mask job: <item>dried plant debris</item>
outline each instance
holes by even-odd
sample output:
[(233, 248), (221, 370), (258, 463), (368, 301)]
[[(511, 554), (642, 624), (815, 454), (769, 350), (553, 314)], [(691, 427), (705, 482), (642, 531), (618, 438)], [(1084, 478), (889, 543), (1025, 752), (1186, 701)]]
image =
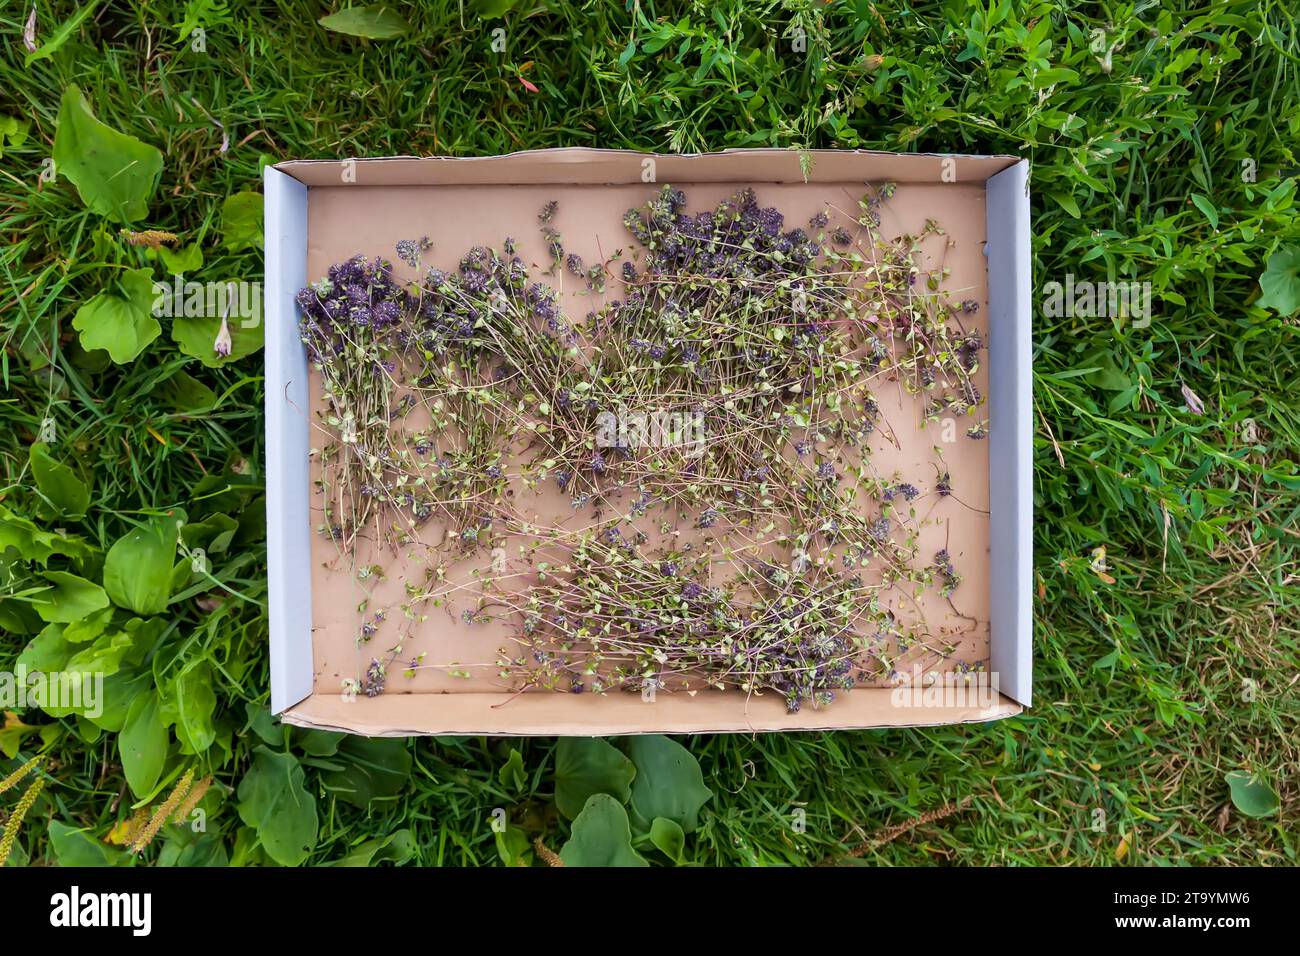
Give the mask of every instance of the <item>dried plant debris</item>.
[[(492, 560), (466, 624), (507, 619), (515, 636), (499, 653), (499, 676), (516, 690), (694, 692), (713, 687), (779, 694), (791, 710), (829, 704), (840, 690), (895, 678), (906, 661), (942, 661), (954, 648), (948, 639), (897, 623), (884, 595), (932, 590), (950, 603), (962, 580), (946, 548), (928, 560), (918, 547), (919, 529), (953, 488), (947, 466), (936, 461), (933, 478), (877, 473), (871, 443), (891, 440), (877, 397), (885, 387), (916, 396), (917, 425), (968, 416), (970, 441), (987, 436), (983, 396), (974, 381), (985, 346), (975, 300), (952, 301), (941, 291), (948, 270), (923, 268), (922, 244), (949, 241), (933, 220), (918, 234), (885, 240), (878, 227), (893, 185), (869, 191), (852, 217), (829, 206), (795, 228), (747, 188), (711, 209), (690, 213), (685, 193), (667, 185), (623, 218), (636, 252), (592, 265), (562, 245), (558, 203), (548, 203), (537, 216), (549, 259), (542, 282), (506, 237), (498, 249), (474, 247), (448, 272), (426, 267), (428, 239), (398, 241), (396, 255), (418, 278), (399, 281), (389, 260), (359, 256), (331, 267), (324, 279), (298, 292), (302, 335), (323, 392), (320, 488), (327, 516), (320, 529), (346, 556), (362, 537), (393, 553), (416, 544), (438, 556), (399, 609), (359, 608), (358, 647), (377, 636), (390, 609), (403, 634), (382, 656), (367, 652), (349, 688), (375, 697), (398, 671), (409, 676), (430, 665), (405, 650), (429, 602), (440, 606), (446, 564), (481, 552)], [(534, 498), (558, 495), (591, 520), (542, 529), (529, 522)], [(559, 289), (574, 282), (601, 303), (580, 318), (565, 311)], [(513, 545), (511, 576), (531, 582), (523, 591), (495, 587)], [(383, 580), (383, 569), (367, 563), (356, 569), (358, 581)]]

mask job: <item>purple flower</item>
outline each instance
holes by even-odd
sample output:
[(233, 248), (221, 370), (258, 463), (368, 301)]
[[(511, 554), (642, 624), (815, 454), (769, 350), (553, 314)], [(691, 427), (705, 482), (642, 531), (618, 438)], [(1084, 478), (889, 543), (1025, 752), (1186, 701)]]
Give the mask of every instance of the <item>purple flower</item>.
[(540, 283), (533, 283), (528, 286), (526, 296), (527, 302), (535, 315), (542, 319), (549, 321), (555, 319), (557, 315), (556, 294), (554, 290)]
[(909, 502), (915, 499), (919, 493), (918, 489), (913, 485), (909, 483), (900, 483), (884, 491), (882, 495), (883, 500), (888, 501), (892, 501), (896, 496), (901, 495)]

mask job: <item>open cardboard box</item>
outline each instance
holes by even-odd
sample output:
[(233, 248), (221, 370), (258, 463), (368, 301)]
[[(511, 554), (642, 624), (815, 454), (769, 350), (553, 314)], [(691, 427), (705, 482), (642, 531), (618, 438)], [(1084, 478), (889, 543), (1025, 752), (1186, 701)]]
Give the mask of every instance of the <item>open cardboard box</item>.
[[(1028, 164), (1015, 158), (836, 151), (732, 150), (711, 155), (653, 155), (575, 147), (479, 158), (406, 158), (285, 162), (266, 169), (266, 427), (272, 710), (291, 724), (379, 736), (430, 734), (567, 735), (770, 731), (937, 725), (991, 720), (1015, 714), (1031, 703), (1031, 376)], [(750, 185), (763, 206), (778, 206), (792, 225), (829, 204), (853, 216), (866, 183), (898, 183), (885, 233), (916, 231), (928, 217), (939, 220), (951, 240), (943, 255), (953, 285), (981, 304), (987, 350), (980, 374), (987, 400), (990, 437), (959, 454), (966, 510), (955, 509), (967, 615), (979, 621), (955, 658), (987, 664), (976, 692), (878, 686), (843, 691), (831, 706), (789, 714), (779, 696), (727, 691), (658, 694), (648, 700), (637, 694), (513, 693), (485, 662), (454, 679), (435, 673), (392, 685), (380, 697), (349, 699), (340, 681), (357, 670), (355, 578), (316, 528), (322, 515), (314, 494), (313, 429), (320, 396), (299, 337), (295, 292), (353, 254), (391, 256), (395, 240), (428, 235), (435, 245), (429, 263), (448, 269), (474, 244), (497, 246), (506, 234), (518, 237), (525, 262), (543, 262), (533, 216), (545, 201), (560, 200), (566, 247), (595, 262), (618, 246), (632, 246), (621, 224), (624, 210), (644, 203), (661, 182), (685, 189), (692, 212)], [(429, 622), (424, 648), (446, 660), (490, 661), (502, 635), (466, 631), (444, 618)], [(899, 463), (923, 466), (936, 437), (914, 423), (894, 453)], [(916, 423), (921, 416), (900, 398), (899, 421)], [(944, 547), (933, 527), (923, 546)]]

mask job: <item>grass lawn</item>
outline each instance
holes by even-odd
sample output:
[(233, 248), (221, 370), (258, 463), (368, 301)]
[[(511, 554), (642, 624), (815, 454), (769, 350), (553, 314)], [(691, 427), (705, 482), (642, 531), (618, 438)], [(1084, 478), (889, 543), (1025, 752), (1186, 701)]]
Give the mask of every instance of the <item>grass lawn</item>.
[[(571, 823), (556, 809), (555, 739), (422, 739), (379, 744), (283, 728), (269, 720), (264, 530), (262, 361), (254, 341), (217, 363), (209, 330), (162, 323), (155, 338), (114, 290), (143, 268), (162, 278), (168, 263), (120, 230), (175, 232), (196, 280), (261, 279), (255, 198), (263, 165), (283, 159), (442, 154), (468, 156), (569, 144), (668, 152), (747, 146), (1018, 154), (1032, 161), (1035, 297), (1050, 281), (1123, 279), (1152, 284), (1151, 320), (1035, 316), (1035, 708), (991, 725), (919, 730), (682, 738), (712, 792), (680, 858), (701, 865), (809, 865), (833, 859), (872, 864), (1297, 864), (1300, 805), (1300, 496), (1300, 218), (1300, 25), (1286, 2), (813, 2), (401, 2), (408, 30), (394, 39), (364, 40), (323, 29), (324, 2), (39, 3), (33, 55), (21, 39), (31, 4), (0, 4), (0, 671), (24, 661), (77, 662), (109, 673), (111, 713), (99, 721), (29, 706), (0, 720), (0, 780), (39, 756), (39, 765), (0, 795), (9, 863), (129, 864), (410, 861), (437, 866), (542, 861), (568, 839)], [(87, 196), (73, 182), (94, 159), (86, 140), (55, 150), (57, 121), (89, 123), (70, 86), (100, 122), (162, 152), (161, 182), (137, 211), (125, 208), (120, 179)], [(161, 596), (147, 593), (152, 528), (182, 508), (188, 541), (206, 541), (211, 573), (175, 576)], [(304, 797), (295, 811), (275, 806), (283, 786)], [(100, 581), (131, 613), (102, 608)], [(116, 356), (104, 351), (104, 323), (119, 333)], [(641, 840), (644, 857), (667, 865), (668, 855)]]

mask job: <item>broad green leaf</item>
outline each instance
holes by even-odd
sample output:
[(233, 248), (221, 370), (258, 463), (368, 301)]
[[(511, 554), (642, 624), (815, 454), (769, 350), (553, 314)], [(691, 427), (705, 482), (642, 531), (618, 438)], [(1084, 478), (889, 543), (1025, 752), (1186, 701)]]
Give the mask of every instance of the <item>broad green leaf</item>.
[[(13, 712), (5, 713), (0, 711), (0, 753), (6, 758), (11, 760), (15, 758), (22, 744), (24, 737), (40, 732), (43, 728), (23, 723)], [(9, 865), (13, 865), (11, 856), (11, 861)]]
[(348, 35), (370, 39), (393, 39), (409, 33), (410, 27), (400, 14), (387, 4), (372, 4), (364, 6), (353, 7), (320, 18), (318, 22), (327, 30)]
[(42, 530), (29, 519), (15, 514), (0, 505), (0, 554), (12, 548), (23, 560), (45, 563), (54, 551), (48, 542), (52, 535)]
[(65, 625), (52, 623), (47, 625), (30, 641), (19, 655), (15, 663), (30, 672), (48, 673), (62, 671), (74, 649), (63, 637)]
[(230, 867), (258, 866), (268, 866), (274, 863), (258, 839), (256, 830), (248, 826), (241, 826), (236, 830), (234, 844), (230, 856)]
[(157, 388), (155, 394), (176, 411), (191, 412), (213, 407), (217, 401), (217, 395), (210, 387), (182, 370), (179, 370)]
[(37, 488), (53, 506), (58, 517), (79, 518), (86, 513), (90, 499), (89, 489), (72, 468), (54, 459), (49, 452), (49, 446), (42, 442), (36, 442), (29, 447), (29, 461)]
[(61, 867), (110, 867), (130, 864), (130, 856), (126, 851), (105, 845), (82, 829), (78, 829), (56, 820), (50, 820), (47, 832), (52, 853)]
[(142, 615), (158, 614), (166, 608), (171, 590), (171, 574), (176, 554), (177, 516), (169, 515), (152, 519), (146, 524), (132, 529), (111, 547), (105, 559), (104, 584), (108, 595), (118, 606)]
[(208, 832), (192, 843), (184, 844), (177, 840), (170, 840), (163, 848), (158, 857), (157, 866), (225, 868), (230, 866), (229, 856), (220, 836)]
[(180, 530), (180, 537), (189, 549), (202, 548), (208, 554), (218, 554), (227, 550), (239, 526), (236, 520), (222, 513), (214, 513), (198, 521), (186, 524)]
[(159, 716), (158, 700), (155, 694), (146, 691), (138, 694), (129, 707), (125, 723), (118, 738), (118, 747), (124, 774), (133, 794), (140, 799), (151, 793), (156, 785), (163, 769), (168, 750), (169, 736)]
[(1265, 272), (1260, 276), (1259, 283), (1262, 293), (1256, 304), (1263, 308), (1268, 308), (1285, 317), (1300, 311), (1300, 246), (1281, 247), (1270, 256)]
[(263, 311), (260, 301), (249, 302), (250, 316), (239, 316), (233, 311), (225, 320), (231, 343), (229, 354), (223, 356), (216, 351), (215, 344), (222, 322), (222, 315), (182, 316), (173, 319), (171, 337), (183, 353), (199, 359), (205, 367), (218, 367), (241, 359), (260, 350), (264, 343)]
[(102, 734), (102, 728), (85, 718), (84, 714), (76, 713), (74, 722), (76, 732), (83, 742), (93, 745), (98, 742)]
[(649, 836), (652, 843), (657, 848), (676, 864), (680, 864), (683, 860), (685, 841), (685, 834), (681, 826), (673, 820), (657, 816), (650, 825)]
[(238, 810), (241, 820), (256, 831), (261, 844), (271, 859), (284, 866), (298, 866), (307, 859), (316, 843), (318, 822), (315, 798), (306, 789), (304, 771), (292, 754), (276, 752), (260, 745), (254, 749), (254, 761), (238, 786)]
[(1279, 796), (1263, 778), (1241, 770), (1236, 770), (1225, 774), (1225, 780), (1229, 786), (1232, 803), (1242, 813), (1253, 818), (1260, 818), (1270, 816), (1278, 811), (1280, 804)]
[(210, 667), (205, 660), (196, 660), (185, 667), (172, 684), (170, 698), (164, 719), (170, 718), (174, 712), (177, 738), (186, 752), (198, 754), (207, 750), (217, 738), (214, 720), (217, 704)]
[(109, 676), (117, 673), (126, 657), (134, 648), (134, 642), (130, 634), (123, 632), (117, 632), (101, 636), (88, 646), (78, 650), (70, 656), (64, 666), (64, 670), (91, 676)]
[(41, 529), (27, 518), (17, 515), (0, 505), (0, 555), (12, 548), (25, 560), (38, 562), (44, 565), (53, 554), (60, 554), (70, 557), (81, 568), (93, 554), (91, 548), (82, 538)]
[(1080, 218), (1081, 212), (1077, 202), (1071, 194), (1061, 191), (1054, 190), (1048, 193), (1065, 211), (1075, 218)]
[[(41, 628), (42, 623), (30, 605), (22, 601), (7, 599), (0, 599), (0, 630), (7, 630), (15, 634), (26, 635), (37, 633)], [(0, 576), (5, 573), (6, 562), (4, 558), (0, 556)]]
[(529, 866), (532, 859), (531, 847), (526, 832), (520, 827), (512, 824), (507, 826), (502, 830), (494, 830), (495, 842), (499, 857), (506, 867)]
[(95, 118), (81, 90), (75, 84), (66, 88), (61, 101), (53, 150), (56, 171), (75, 185), (84, 204), (94, 212), (125, 225), (147, 216), (149, 201), (157, 187), (162, 169), (162, 155), (159, 150), (132, 137), (112, 129)]
[(95, 296), (79, 308), (73, 320), (73, 326), (80, 333), (79, 341), (86, 350), (104, 349), (115, 364), (124, 364), (131, 361), (161, 333), (161, 326), (152, 313), (154, 301), (153, 282), (149, 269), (125, 270), (118, 283), (120, 291), (104, 292)]
[(412, 760), (405, 738), (372, 738), (349, 735), (344, 738), (332, 760), (339, 768), (322, 773), (321, 780), (324, 786), (347, 802), (364, 809), (375, 799), (395, 796), (403, 790), (410, 775)]
[(566, 866), (585, 867), (644, 867), (650, 864), (632, 848), (630, 827), (627, 814), (620, 802), (605, 793), (595, 793), (587, 802), (572, 824), (572, 834), (560, 852), (560, 857)]
[(76, 11), (68, 20), (64, 21), (56, 31), (35, 50), (27, 53), (24, 59), (24, 68), (28, 67), (33, 63), (51, 56), (61, 48), (77, 31), (86, 18), (94, 11), (98, 4), (98, 0), (91, 0)]
[(347, 735), (342, 733), (313, 729), (307, 730), (295, 729), (294, 733), (297, 746), (310, 756), (323, 757), (330, 757), (337, 753)]
[(712, 797), (712, 793), (704, 784), (697, 758), (675, 741), (662, 735), (637, 735), (627, 739), (628, 753), (637, 770), (631, 789), (632, 806), (639, 830), (643, 831), (654, 818), (665, 818), (674, 821), (688, 834), (698, 827), (698, 812)]
[(148, 670), (120, 668), (117, 672), (104, 678), (102, 688), (102, 697), (99, 714), (86, 713), (86, 718), (109, 733), (119, 733), (125, 725), (130, 706), (140, 696), (146, 694), (153, 695), (152, 675)]
[(3, 157), (3, 150), (6, 145), (10, 147), (21, 146), (27, 138), (30, 121), (23, 119), (21, 120), (12, 116), (2, 115), (0, 119), (0, 157)]
[(110, 605), (85, 617), (78, 621), (69, 623), (64, 630), (63, 638), (70, 644), (83, 644), (96, 639), (104, 633), (112, 619), (116, 609)]
[(368, 840), (350, 851), (345, 857), (328, 865), (340, 867), (369, 867), (384, 862), (400, 865), (407, 862), (415, 855), (417, 847), (413, 833), (409, 828), (403, 828), (392, 833), (385, 837)]
[(223, 245), (232, 252), (250, 248), (263, 248), (263, 198), (260, 193), (244, 191), (228, 196), (223, 203), (221, 213), (221, 225), (223, 237)]
[(133, 663), (141, 663), (152, 648), (159, 637), (167, 630), (168, 624), (164, 618), (132, 618), (127, 621), (124, 627), (125, 632), (130, 635), (134, 646), (132, 653), (127, 656)]
[(281, 725), (277, 723), (267, 704), (248, 701), (245, 705), (245, 712), (249, 728), (262, 740), (270, 746), (281, 746), (284, 742), (284, 733)]
[(507, 762), (498, 770), (498, 779), (503, 787), (516, 791), (522, 791), (527, 783), (527, 776), (519, 750), (511, 748)]
[(607, 794), (625, 803), (631, 795), (631, 785), (636, 772), (632, 762), (622, 753), (601, 738), (564, 737), (559, 740), (556, 751), (555, 788), (556, 806), (567, 819), (575, 819), (593, 794)]
[(104, 588), (77, 575), (62, 571), (46, 571), (41, 574), (53, 587), (34, 596), (34, 605), (38, 614), (45, 622), (68, 623), (79, 620), (107, 605), (109, 600)]
[(203, 267), (204, 258), (200, 244), (196, 242), (173, 250), (163, 246), (157, 250), (157, 256), (163, 263), (168, 273), (172, 275), (182, 275), (199, 271)]

